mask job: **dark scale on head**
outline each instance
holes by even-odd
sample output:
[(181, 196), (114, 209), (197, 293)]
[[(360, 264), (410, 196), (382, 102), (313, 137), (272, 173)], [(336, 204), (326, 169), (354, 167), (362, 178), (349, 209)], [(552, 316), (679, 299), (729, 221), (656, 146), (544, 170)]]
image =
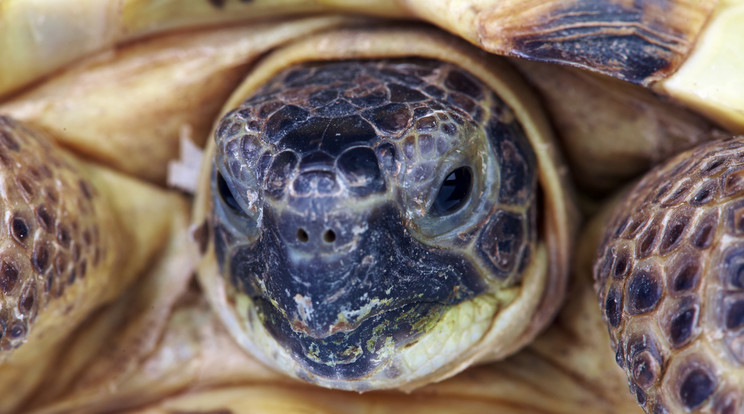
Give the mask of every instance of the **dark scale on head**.
[(351, 146), (358, 145), (369, 146), (377, 141), (377, 134), (374, 128), (369, 122), (358, 115), (352, 115), (344, 117), (331, 119), (323, 133), (323, 140), (319, 148), (333, 156), (337, 156), (343, 151)]
[(532, 196), (531, 188), (534, 188), (536, 177), (536, 170), (529, 167), (537, 164), (534, 153), (526, 140), (515, 140), (508, 137), (522, 136), (521, 126), (517, 122), (505, 123), (497, 119), (492, 119), (489, 125), (489, 136), (499, 158), (503, 177), (501, 181), (500, 198), (503, 202), (511, 204), (519, 204), (523, 203)]
[(367, 147), (354, 147), (341, 154), (336, 162), (337, 168), (348, 184), (350, 192), (355, 195), (361, 197), (365, 196), (371, 193), (385, 192), (385, 182), (380, 170), (377, 156), (371, 148)]
[[(482, 294), (490, 283), (508, 286), (517, 283), (532, 257), (537, 237), (536, 223), (537, 161), (521, 125), (497, 96), (471, 74), (450, 64), (429, 60), (398, 60), (307, 63), (282, 72), (221, 121), (216, 138), (217, 153), (212, 183), (214, 240), (218, 262), (235, 288), (255, 301), (263, 327), (308, 371), (324, 377), (356, 378), (385, 365), (379, 354), (389, 337), (398, 347), (415, 342), (425, 329), (422, 320), (438, 320), (443, 309)], [(366, 307), (373, 309), (369, 318), (354, 313)], [(478, 269), (489, 269), (485, 279)]]
[(411, 88), (398, 84), (389, 84), (388, 89), (390, 92), (390, 101), (395, 103), (398, 102), (419, 102), (428, 98), (422, 93), (415, 89)]
[[(291, 179), (296, 172), (296, 168), (299, 162), (296, 153), (290, 150), (286, 150), (275, 156), (266, 176), (266, 190), (268, 195), (278, 199), (282, 198)], [(232, 208), (239, 208), (237, 202), (229, 191), (227, 184), (221, 174), (219, 176), (219, 183), (220, 191), (223, 195), (223, 199), (225, 199)]]
[(479, 240), (479, 251), (483, 253), (493, 267), (495, 276), (501, 278), (506, 278), (511, 274), (519, 262), (519, 258), (525, 253), (526, 245), (523, 240), (527, 237), (525, 218), (521, 215), (507, 212), (498, 212), (489, 222)]
[(317, 115), (328, 117), (334, 117), (334, 118), (353, 114), (357, 112), (357, 108), (352, 104), (346, 100), (342, 99), (339, 99), (323, 107), (317, 109)]
[(445, 86), (452, 90), (460, 92), (474, 99), (479, 99), (483, 96), (484, 92), (481, 85), (473, 81), (472, 77), (459, 70), (451, 70), (449, 73), (445, 81)]
[(479, 117), (477, 111), (477, 103), (473, 100), (465, 95), (455, 92), (451, 92), (447, 99), (449, 103), (461, 109), (466, 112), (471, 112), (475, 114), (474, 119), (479, 120)]
[[(264, 132), (265, 139), (275, 140), (277, 141), (283, 138), (288, 132), (293, 131), (298, 123), (306, 120), (310, 115), (306, 110), (295, 105), (287, 105), (285, 106), (281, 106), (279, 110), (274, 113), (265, 123)], [(224, 131), (225, 135), (233, 131)]]
[(363, 116), (371, 122), (377, 129), (387, 133), (395, 133), (401, 131), (405, 128), (409, 127), (412, 118), (410, 110), (408, 106), (403, 104), (388, 104), (364, 112)]

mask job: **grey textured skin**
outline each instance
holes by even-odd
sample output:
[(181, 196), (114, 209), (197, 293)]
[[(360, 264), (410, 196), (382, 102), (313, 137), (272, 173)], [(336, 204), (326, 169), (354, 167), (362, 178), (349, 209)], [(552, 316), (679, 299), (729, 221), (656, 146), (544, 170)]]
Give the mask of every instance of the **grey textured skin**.
[(303, 64), (281, 73), (221, 121), (216, 134), (217, 153), (212, 178), (213, 209), (211, 219), (219, 267), (237, 296), (249, 296), (265, 329), (310, 373), (328, 378), (351, 379), (363, 377), (385, 365), (384, 348), (405, 346), (419, 339), (449, 307), (476, 296), (519, 283), (521, 272), (530, 261), (536, 241), (536, 160), (521, 127), (503, 102), (471, 75), (453, 65), (436, 61), (416, 59)]

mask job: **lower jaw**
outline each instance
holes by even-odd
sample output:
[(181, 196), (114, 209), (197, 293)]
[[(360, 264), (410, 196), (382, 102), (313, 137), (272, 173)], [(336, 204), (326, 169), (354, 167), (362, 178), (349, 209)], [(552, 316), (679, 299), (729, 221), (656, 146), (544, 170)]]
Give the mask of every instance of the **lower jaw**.
[[(431, 318), (421, 326), (418, 334), (406, 342), (397, 344), (391, 336), (380, 341), (374, 352), (374, 366), (357, 376), (340, 375), (332, 363), (317, 361), (331, 369), (320, 370), (309, 368), (303, 359), (278, 342), (264, 326), (259, 316), (257, 303), (244, 294), (236, 294), (236, 309), (251, 343), (250, 349), (257, 350), (261, 360), (290, 375), (324, 387), (358, 391), (399, 387), (423, 383), (448, 376), (458, 370), (457, 368), (473, 358), (473, 348), (488, 332), (502, 303), (495, 295), (484, 294), (455, 305), (450, 305), (437, 312), (437, 318)], [(339, 367), (343, 364), (334, 364)]]
[(451, 306), (435, 303), (410, 303), (369, 316), (356, 323), (353, 329), (336, 332), (325, 337), (318, 338), (292, 328), (294, 324), (286, 319), (268, 300), (257, 298), (254, 302), (266, 330), (304, 369), (315, 376), (352, 381), (367, 377), (388, 363), (390, 357), (395, 351), (415, 342), (438, 322), (444, 311)]

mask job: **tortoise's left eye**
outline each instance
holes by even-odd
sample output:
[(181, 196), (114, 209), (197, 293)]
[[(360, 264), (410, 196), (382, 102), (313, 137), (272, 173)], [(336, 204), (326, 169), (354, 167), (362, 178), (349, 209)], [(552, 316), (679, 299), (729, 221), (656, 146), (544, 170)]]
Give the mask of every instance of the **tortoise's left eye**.
[(218, 172), (217, 175), (217, 185), (219, 194), (222, 200), (233, 210), (237, 212), (241, 212), (242, 210), (236, 199), (230, 189), (222, 174)]
[(472, 188), (472, 173), (469, 167), (459, 167), (449, 173), (442, 183), (438, 193), (430, 209), (430, 214), (434, 216), (446, 216), (454, 213), (466, 204), (470, 196)]

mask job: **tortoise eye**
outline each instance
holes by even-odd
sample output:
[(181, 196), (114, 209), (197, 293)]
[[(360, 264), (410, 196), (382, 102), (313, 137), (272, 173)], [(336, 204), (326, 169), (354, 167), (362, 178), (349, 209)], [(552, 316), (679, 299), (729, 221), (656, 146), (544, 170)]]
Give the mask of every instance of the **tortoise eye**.
[(232, 193), (221, 173), (217, 172), (217, 185), (219, 194), (223, 201), (233, 210), (237, 212), (241, 212), (242, 210), (236, 199)]
[(459, 167), (449, 173), (442, 183), (435, 200), (431, 207), (430, 214), (434, 216), (445, 216), (453, 213), (460, 209), (466, 202), (470, 195), (472, 187), (472, 173), (469, 167)]

